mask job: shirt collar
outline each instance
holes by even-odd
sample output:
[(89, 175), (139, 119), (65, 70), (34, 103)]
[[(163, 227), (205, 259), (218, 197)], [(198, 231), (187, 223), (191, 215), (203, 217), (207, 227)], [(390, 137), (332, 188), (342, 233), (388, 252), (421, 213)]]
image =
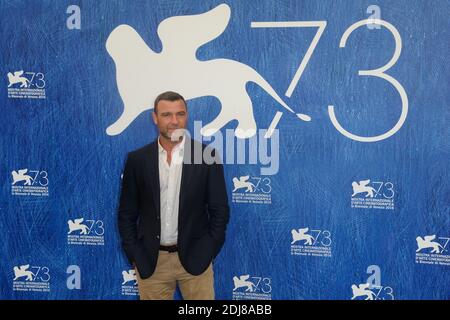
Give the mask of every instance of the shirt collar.
[[(172, 149), (172, 153), (173, 153), (178, 150), (180, 150), (181, 153), (184, 149), (186, 137), (186, 136), (184, 133), (182, 141), (179, 143)], [(160, 137), (158, 137), (158, 150), (160, 154), (163, 153), (167, 152), (166, 151), (162, 146), (160, 142)]]

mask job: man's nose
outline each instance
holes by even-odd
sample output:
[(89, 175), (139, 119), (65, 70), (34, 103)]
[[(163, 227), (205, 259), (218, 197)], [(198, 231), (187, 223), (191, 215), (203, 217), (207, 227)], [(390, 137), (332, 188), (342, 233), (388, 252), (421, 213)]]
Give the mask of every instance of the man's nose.
[(178, 124), (178, 120), (177, 115), (173, 114), (175, 115), (172, 115), (170, 120), (171, 124)]

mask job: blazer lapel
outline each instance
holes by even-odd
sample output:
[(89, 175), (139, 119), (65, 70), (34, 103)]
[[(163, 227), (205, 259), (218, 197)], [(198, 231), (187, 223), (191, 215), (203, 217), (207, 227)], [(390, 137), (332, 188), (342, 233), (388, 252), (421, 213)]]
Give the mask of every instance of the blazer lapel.
[(157, 216), (160, 216), (160, 191), (159, 170), (159, 166), (158, 143), (158, 139), (156, 141), (150, 144), (147, 154), (146, 158), (146, 172), (147, 172), (145, 177), (146, 181), (149, 181), (151, 186), (153, 199), (156, 207)]
[(187, 139), (185, 143), (183, 159), (183, 163), (182, 174), (180, 189), (179, 208), (179, 212), (182, 212), (182, 208), (184, 207), (184, 202), (185, 202), (189, 187), (189, 183), (192, 177), (193, 172), (193, 168), (194, 141), (191, 139)]

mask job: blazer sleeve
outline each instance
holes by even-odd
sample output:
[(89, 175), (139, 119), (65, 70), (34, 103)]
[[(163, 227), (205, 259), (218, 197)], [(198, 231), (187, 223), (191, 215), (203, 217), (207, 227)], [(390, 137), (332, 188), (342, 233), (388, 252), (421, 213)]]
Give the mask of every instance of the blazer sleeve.
[(210, 221), (210, 226), (209, 233), (216, 245), (215, 256), (218, 254), (225, 240), (226, 227), (229, 220), (229, 212), (230, 212), (227, 193), (223, 167), (220, 157), (214, 149), (216, 161), (208, 166), (207, 201), (207, 205)]
[(122, 246), (131, 265), (134, 261), (134, 253), (137, 241), (137, 223), (139, 210), (138, 209), (138, 203), (139, 199), (136, 175), (135, 170), (135, 162), (130, 152), (127, 157), (125, 164), (122, 181), (118, 214), (118, 227), (121, 240)]

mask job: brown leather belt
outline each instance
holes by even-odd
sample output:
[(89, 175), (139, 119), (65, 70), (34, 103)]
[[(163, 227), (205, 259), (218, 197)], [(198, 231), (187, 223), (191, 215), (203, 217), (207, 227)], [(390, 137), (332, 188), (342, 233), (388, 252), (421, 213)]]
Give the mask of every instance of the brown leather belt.
[(177, 245), (166, 246), (160, 245), (159, 248), (159, 250), (166, 251), (170, 252), (169, 253), (173, 252), (177, 252), (178, 250), (178, 249)]

